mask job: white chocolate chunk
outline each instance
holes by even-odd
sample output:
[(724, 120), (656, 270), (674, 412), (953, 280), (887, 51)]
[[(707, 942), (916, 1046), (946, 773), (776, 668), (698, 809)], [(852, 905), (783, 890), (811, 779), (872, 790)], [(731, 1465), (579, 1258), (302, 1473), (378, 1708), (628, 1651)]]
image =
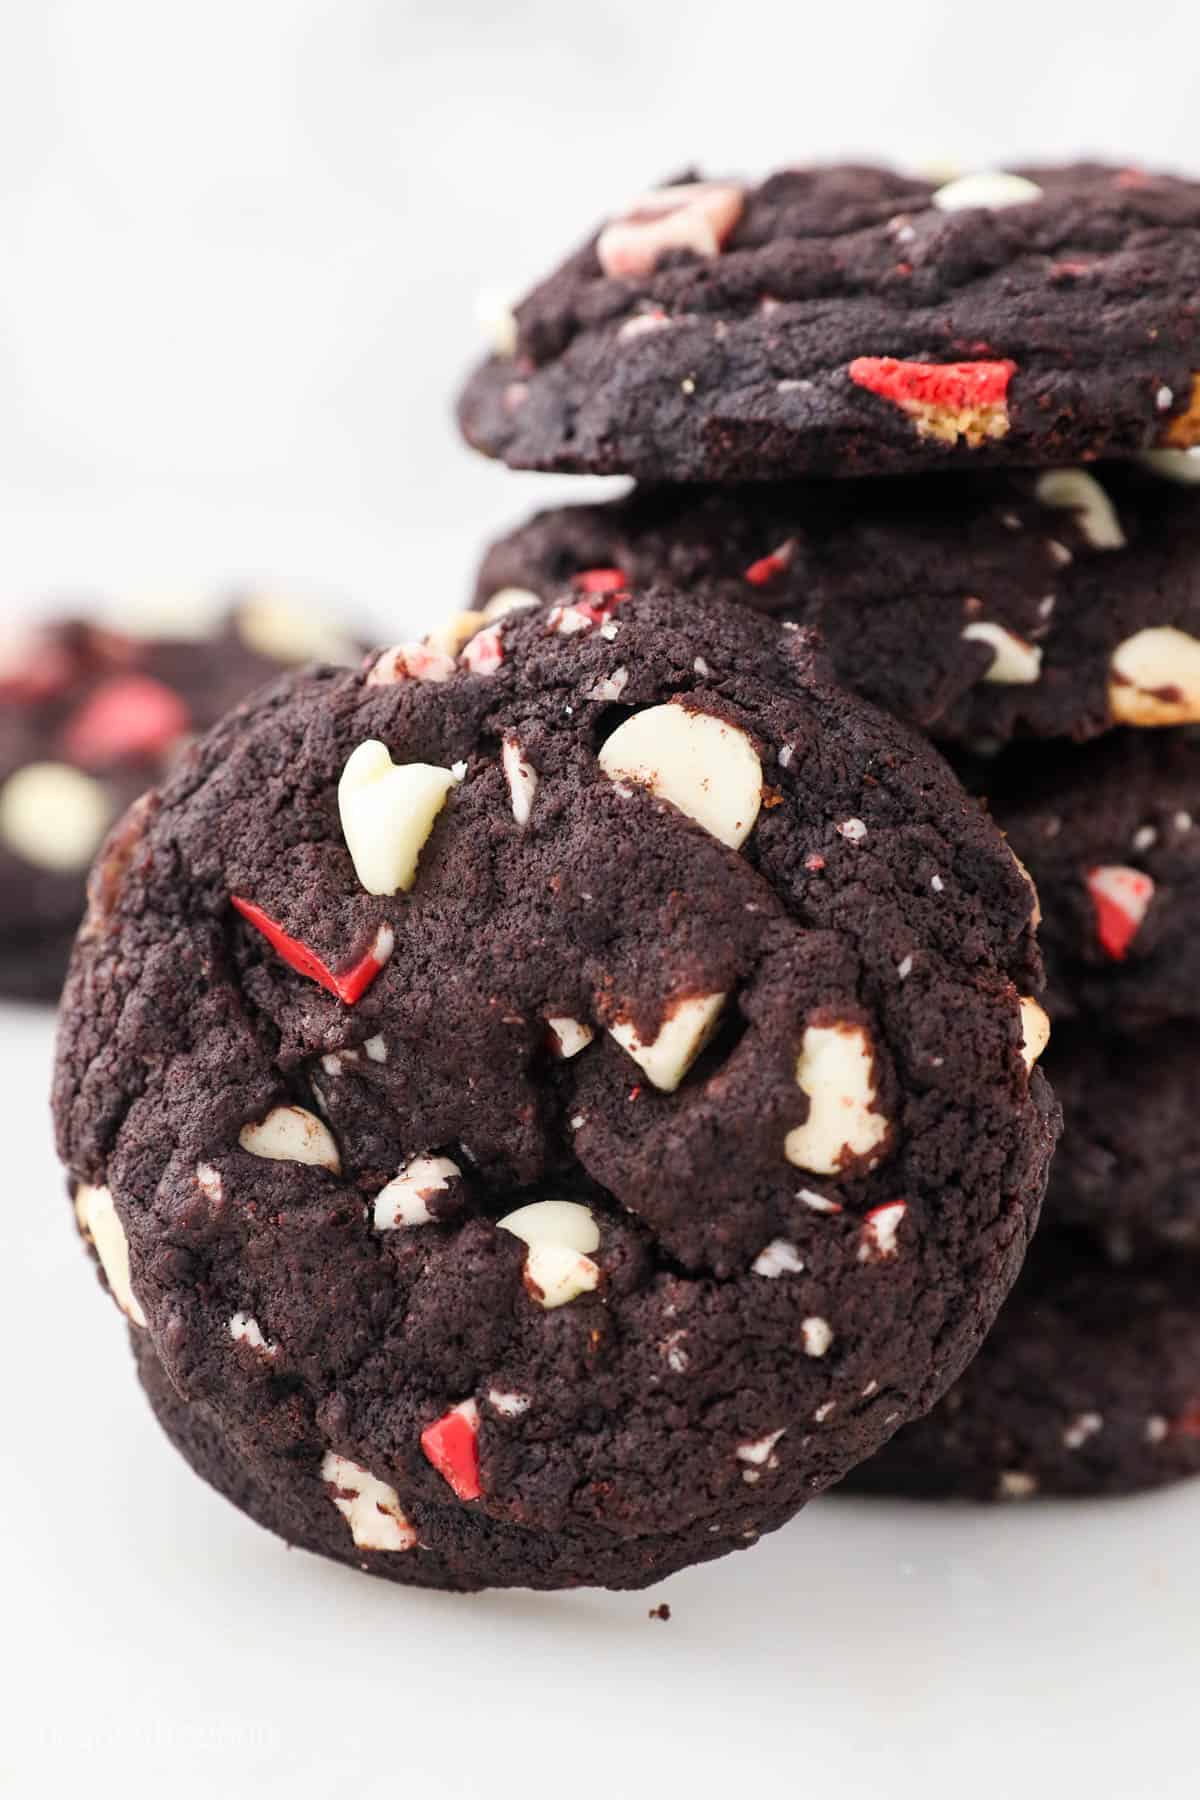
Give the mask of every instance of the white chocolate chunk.
[(518, 323), (508, 296), (495, 288), (489, 287), (481, 290), (476, 297), (474, 308), (476, 321), (495, 354), (504, 358), (511, 358), (516, 352), (518, 341)]
[(361, 1549), (398, 1552), (410, 1550), (417, 1545), (417, 1533), (401, 1510), (398, 1495), (394, 1489), (357, 1464), (328, 1450), (322, 1461), (321, 1477), (335, 1491), (331, 1496), (336, 1507), (349, 1524), (354, 1543)]
[(363, 1048), (368, 1060), (378, 1063), (385, 1063), (388, 1059), (388, 1051), (386, 1042), (382, 1035), (376, 1035), (364, 1041)]
[(1065, 1447), (1072, 1450), (1080, 1449), (1091, 1437), (1102, 1431), (1104, 1422), (1103, 1417), (1099, 1412), (1089, 1411), (1076, 1415), (1063, 1430), (1062, 1441)]
[(531, 1403), (529, 1396), (520, 1392), (493, 1388), (488, 1390), (486, 1398), (488, 1404), (503, 1417), (519, 1417), (527, 1411)]
[(1004, 1471), (1000, 1477), (997, 1491), (999, 1499), (1022, 1500), (1030, 1498), (1037, 1492), (1038, 1484), (1035, 1477), (1024, 1471)]
[(538, 594), (526, 589), (508, 587), (497, 591), (486, 603), (482, 612), (483, 621), (490, 623), (495, 622), (515, 612), (535, 608), (542, 604)]
[(414, 1158), (376, 1196), (373, 1215), (376, 1230), (391, 1230), (427, 1224), (432, 1218), (428, 1203), (433, 1196), (448, 1189), (451, 1182), (461, 1176), (461, 1170), (450, 1158), (424, 1155)]
[(1040, 677), (1043, 653), (1041, 649), (996, 623), (983, 621), (970, 623), (963, 629), (962, 639), (986, 643), (993, 650), (993, 660), (981, 679), (988, 683), (1007, 685), (1034, 684)]
[(592, 1028), (585, 1023), (564, 1015), (556, 1015), (547, 1017), (547, 1024), (555, 1039), (555, 1052), (562, 1060), (569, 1060), (578, 1054), (592, 1042), (595, 1034)]
[(221, 1204), (224, 1196), (223, 1183), (219, 1171), (209, 1164), (202, 1163), (197, 1165), (195, 1173), (197, 1184), (201, 1191), (210, 1202), (215, 1205)]
[(1045, 470), (1037, 479), (1035, 493), (1039, 502), (1052, 509), (1077, 512), (1079, 527), (1092, 548), (1100, 550), (1119, 549), (1125, 546), (1126, 540), (1114, 507), (1107, 493), (1094, 476), (1079, 468)]
[(296, 1104), (273, 1108), (262, 1121), (248, 1123), (239, 1133), (239, 1144), (249, 1153), (268, 1160), (287, 1161), (326, 1168), (334, 1173), (340, 1173), (340, 1158), (337, 1145), (326, 1125), (314, 1114)]
[(872, 1107), (876, 1097), (873, 1046), (865, 1029), (858, 1024), (838, 1023), (831, 1026), (810, 1026), (806, 1028), (796, 1068), (796, 1082), (810, 1099), (809, 1119), (786, 1134), (785, 1155), (791, 1163), (817, 1174), (838, 1175), (848, 1160), (867, 1157), (882, 1145), (888, 1134), (888, 1120)]
[(205, 591), (178, 591), (171, 593), (158, 588), (125, 592), (117, 598), (100, 602), (92, 616), (106, 629), (122, 636), (145, 640), (166, 639), (176, 642), (203, 642), (212, 638), (219, 627), (218, 611), (212, 595)]
[(457, 613), (429, 632), (425, 641), (429, 648), (452, 659), (457, 657), (463, 648), (488, 622), (483, 612), (471, 610)]
[(1175, 450), (1165, 449), (1144, 451), (1137, 454), (1135, 460), (1151, 472), (1163, 478), (1185, 485), (1200, 483), (1200, 447), (1186, 450)]
[(330, 614), (307, 603), (301, 604), (266, 595), (252, 597), (239, 607), (236, 621), (239, 634), (250, 648), (266, 658), (285, 663), (302, 663), (314, 660), (342, 665), (356, 663), (360, 654), (358, 647), (338, 626)]
[(738, 848), (750, 834), (759, 813), (762, 795), (762, 767), (747, 734), (710, 714), (690, 711), (676, 701), (642, 710), (619, 726), (601, 748), (598, 760), (607, 777), (648, 787), (652, 793), (674, 805), (730, 848)]
[(540, 1305), (547, 1310), (555, 1309), (598, 1286), (601, 1272), (590, 1256), (599, 1247), (600, 1233), (590, 1209), (577, 1203), (545, 1200), (518, 1209), (497, 1222), (498, 1228), (512, 1233), (529, 1247), (524, 1266), (527, 1283), (536, 1290)]
[(889, 1260), (898, 1254), (897, 1239), (899, 1228), (907, 1211), (907, 1203), (900, 1201), (880, 1205), (867, 1214), (863, 1224), (857, 1260), (864, 1262)]
[(803, 1321), (801, 1327), (802, 1343), (805, 1354), (815, 1358), (825, 1356), (833, 1341), (833, 1330), (825, 1319), (817, 1316), (811, 1316)]
[(522, 1240), (531, 1248), (548, 1245), (566, 1248), (588, 1255), (599, 1248), (600, 1232), (590, 1209), (578, 1203), (561, 1201), (533, 1202), (516, 1210), (497, 1221), (497, 1226)]
[(278, 1346), (273, 1342), (265, 1338), (255, 1317), (240, 1311), (229, 1320), (229, 1333), (234, 1342), (245, 1343), (268, 1358), (274, 1358), (278, 1353)]
[(102, 784), (68, 765), (54, 762), (39, 762), (26, 765), (11, 775), (0, 790), (0, 836), (10, 849), (32, 866), (62, 873), (84, 869), (97, 850), (113, 817), (114, 807)]
[(632, 1022), (620, 1019), (609, 1028), (612, 1036), (642, 1069), (654, 1086), (665, 1092), (675, 1092), (712, 1035), (727, 997), (723, 992), (678, 1001), (668, 1013), (656, 1037), (647, 1043), (641, 1040)]
[(785, 1274), (802, 1272), (805, 1266), (795, 1245), (786, 1239), (774, 1239), (761, 1251), (752, 1264), (753, 1272), (765, 1278), (776, 1279)]
[(1031, 1070), (1048, 1045), (1051, 1033), (1050, 1021), (1046, 1013), (1037, 1000), (1030, 996), (1022, 996), (1019, 1003), (1023, 1037), (1022, 1054), (1027, 1069)]
[(1138, 727), (1158, 727), (1200, 722), (1200, 639), (1172, 626), (1144, 628), (1120, 644), (1111, 659), (1108, 695), (1111, 712), (1115, 722)]
[(385, 745), (371, 738), (358, 746), (348, 759), (339, 782), (338, 797), (343, 834), (359, 881), (367, 893), (389, 895), (412, 888), (420, 855), (450, 792), (461, 778), (451, 770), (420, 763), (395, 765)]
[(973, 208), (997, 210), (1038, 200), (1044, 192), (1036, 183), (1024, 177), (1001, 171), (979, 171), (949, 180), (931, 195), (931, 204), (940, 210), (949, 212)]
[(94, 1247), (114, 1300), (134, 1325), (146, 1328), (146, 1316), (132, 1289), (128, 1242), (108, 1187), (83, 1184), (76, 1189), (74, 1204), (79, 1227)]
[(629, 673), (627, 667), (619, 666), (607, 676), (597, 681), (587, 693), (586, 697), (601, 703), (617, 703), (621, 698), (629, 681)]
[(504, 775), (509, 788), (513, 815), (516, 823), (522, 830), (528, 824), (538, 783), (536, 771), (525, 759), (519, 743), (512, 736), (506, 736), (502, 743), (501, 762)]
[(758, 1440), (741, 1444), (736, 1449), (736, 1457), (744, 1463), (759, 1467), (777, 1467), (777, 1459), (773, 1453), (776, 1445), (785, 1433), (786, 1428), (780, 1428)]
[(622, 215), (607, 224), (598, 236), (596, 250), (603, 274), (610, 277), (643, 277), (652, 273), (661, 255), (670, 250), (685, 249), (705, 258), (714, 258), (740, 216), (743, 208), (743, 189), (732, 184), (693, 182), (657, 189), (638, 198)]

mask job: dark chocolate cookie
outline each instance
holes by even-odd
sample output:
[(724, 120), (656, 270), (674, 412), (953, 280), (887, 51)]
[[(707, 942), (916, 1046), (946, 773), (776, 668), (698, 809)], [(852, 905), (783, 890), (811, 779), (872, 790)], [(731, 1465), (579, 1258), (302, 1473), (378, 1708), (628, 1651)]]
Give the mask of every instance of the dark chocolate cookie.
[(686, 482), (740, 481), (814, 474), (854, 477), (988, 463), (1042, 467), (1167, 447), (1181, 452), (1200, 438), (1200, 183), (1129, 169), (1083, 164), (955, 181), (940, 186), (883, 169), (853, 166), (784, 170), (755, 187), (691, 177), (637, 199), (528, 296), (498, 333), (496, 353), (475, 372), (460, 402), (460, 424), (472, 445), (515, 466)]
[(1112, 1036), (1090, 1025), (1056, 1029), (1044, 1066), (1064, 1110), (1064, 1131), (1052, 1167), (1045, 1212), (1052, 1223), (1086, 1228), (1119, 1263), (1167, 1246), (1194, 1251), (1200, 1247), (1200, 1024), (1176, 1023), (1130, 1037)]
[(1200, 732), (1119, 732), (1086, 747), (1054, 746), (1012, 753), (984, 766), (980, 781), (994, 814), (1037, 886), (1043, 915), (1039, 936), (1047, 963), (1049, 1008), (1054, 1018), (1089, 1017), (1109, 1036), (1173, 1018), (1200, 1019)]
[(168, 1428), (200, 1471), (288, 1539), (402, 1581), (444, 1586), (642, 1584), (771, 1530), (938, 1397), (979, 1344), (1019, 1267), (1039, 1205), (1058, 1114), (1036, 1060), (1046, 1020), (1034, 1000), (1033, 894), (995, 829), (923, 741), (825, 679), (803, 634), (741, 609), (662, 592), (512, 613), (468, 642), (458, 662), (427, 646), (393, 648), (359, 674), (326, 671), (283, 679), (190, 750), (165, 790), (140, 802), (102, 851), (63, 1006), (55, 1111), (80, 1223), (146, 1348), (147, 1379)]
[(47, 1001), (57, 999), (84, 904), (87, 867), (110, 826), (139, 794), (160, 779), (187, 742), (283, 667), (318, 654), (356, 656), (356, 649), (328, 621), (264, 595), (242, 599), (222, 618), (203, 616), (184, 637), (169, 606), (163, 606), (148, 636), (78, 617), (32, 629), (0, 647), (0, 996)]
[(1043, 1228), (1035, 1241), (1023, 1274), (983, 1348), (964, 1376), (931, 1414), (899, 1432), (877, 1457), (854, 1471), (846, 1489), (933, 1498), (1023, 1500), (1038, 1495), (1100, 1496), (1153, 1488), (1200, 1472), (1200, 1263), (1168, 1254), (1145, 1266), (1114, 1268), (1088, 1244)]
[(1017, 735), (1090, 737), (1121, 721), (1140, 726), (1200, 720), (1200, 493), (1123, 465), (1095, 470), (949, 473), (935, 478), (749, 485), (734, 489), (639, 488), (622, 501), (543, 512), (488, 551), (477, 584), (476, 607), (512, 590), (531, 589), (546, 599), (573, 584), (583, 591), (607, 580), (669, 583), (687, 593), (711, 593), (819, 628), (841, 681), (946, 741), (1002, 743)]

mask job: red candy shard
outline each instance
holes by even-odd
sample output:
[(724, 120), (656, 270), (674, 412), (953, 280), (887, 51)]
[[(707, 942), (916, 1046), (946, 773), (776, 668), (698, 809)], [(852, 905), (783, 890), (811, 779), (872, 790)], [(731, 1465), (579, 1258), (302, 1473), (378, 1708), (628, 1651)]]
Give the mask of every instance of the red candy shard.
[(793, 558), (796, 547), (795, 540), (789, 539), (776, 550), (752, 563), (745, 571), (745, 579), (754, 586), (766, 586), (788, 568)]
[(356, 1004), (389, 959), (394, 948), (394, 934), (390, 926), (380, 925), (369, 950), (349, 968), (334, 972), (311, 950), (299, 940), (290, 936), (257, 905), (237, 896), (231, 896), (232, 905), (253, 926), (259, 930), (286, 963), (304, 977), (313, 980), (348, 1005)]
[(1180, 1415), (1171, 1422), (1169, 1429), (1173, 1434), (1193, 1438), (1200, 1438), (1200, 1400), (1188, 1406)]
[(479, 1418), (477, 1403), (472, 1399), (458, 1404), (425, 1429), (420, 1438), (421, 1447), (427, 1459), (462, 1501), (475, 1500), (482, 1493), (477, 1445)]
[(1124, 959), (1143, 921), (1155, 891), (1155, 884), (1152, 878), (1140, 870), (1120, 865), (1100, 865), (1088, 870), (1086, 881), (1095, 911), (1097, 935), (1102, 948), (1112, 960), (1120, 961)]
[(461, 654), (461, 660), (474, 673), (484, 675), (494, 673), (504, 661), (504, 651), (499, 626), (492, 625), (476, 633), (465, 646)]
[(955, 411), (974, 407), (997, 406), (1005, 402), (1010, 381), (1018, 366), (1010, 360), (998, 360), (941, 364), (899, 360), (891, 357), (856, 357), (847, 370), (853, 382), (897, 404), (944, 408)]
[(132, 675), (111, 678), (93, 691), (67, 723), (62, 739), (66, 756), (85, 768), (98, 767), (128, 758), (160, 755), (189, 730), (190, 714), (182, 699), (164, 684), (148, 676)]
[(611, 594), (627, 588), (628, 583), (624, 574), (619, 568), (595, 568), (578, 572), (573, 579), (573, 585), (585, 594), (594, 595)]

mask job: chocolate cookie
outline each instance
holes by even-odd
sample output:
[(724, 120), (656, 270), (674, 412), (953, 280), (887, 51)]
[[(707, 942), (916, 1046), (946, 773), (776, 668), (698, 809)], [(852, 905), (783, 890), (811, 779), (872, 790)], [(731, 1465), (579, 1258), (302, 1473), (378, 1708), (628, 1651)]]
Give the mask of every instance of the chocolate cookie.
[(1068, 1026), (1056, 1031), (1044, 1065), (1064, 1112), (1064, 1131), (1052, 1167), (1045, 1213), (1055, 1223), (1087, 1228), (1117, 1262), (1167, 1247), (1195, 1251), (1200, 1239), (1200, 1025), (1179, 1022), (1131, 1037), (1110, 1036), (1090, 1026)]
[(545, 599), (573, 584), (583, 592), (604, 581), (667, 582), (688, 593), (710, 593), (820, 628), (840, 681), (946, 741), (1002, 743), (1017, 735), (1089, 737), (1122, 720), (1137, 727), (1200, 720), (1200, 500), (1195, 491), (1129, 467), (1111, 464), (1094, 471), (952, 473), (929, 479), (761, 484), (732, 489), (639, 488), (618, 502), (545, 511), (490, 549), (479, 576), (476, 607), (509, 590), (531, 589)]
[(1200, 1473), (1200, 1264), (1167, 1255), (1148, 1265), (1114, 1270), (1100, 1252), (1073, 1238), (1042, 1229), (1018, 1284), (982, 1350), (958, 1384), (929, 1416), (899, 1432), (879, 1455), (853, 1473), (847, 1489), (917, 1497), (1022, 1500), (1038, 1495), (1100, 1496), (1145, 1490)]
[(638, 198), (530, 294), (498, 331), (497, 350), (473, 375), (459, 404), (460, 423), (472, 445), (515, 466), (686, 482), (744, 481), (812, 474), (856, 477), (977, 464), (1048, 467), (1200, 442), (1200, 183), (1138, 170), (1083, 164), (934, 184), (887, 170), (852, 166), (786, 170), (755, 186), (691, 176)]
[(1049, 1008), (1054, 1018), (1089, 1017), (1109, 1035), (1174, 1018), (1200, 1019), (1200, 735), (1192, 731), (1148, 732), (1121, 731), (1087, 747), (1056, 746), (1012, 753), (983, 768), (982, 785), (997, 819), (1037, 886), (1042, 908), (1040, 939), (1047, 963)]
[(134, 1328), (147, 1333), (143, 1370), (168, 1428), (199, 1470), (287, 1539), (403, 1582), (453, 1587), (639, 1585), (772, 1530), (939, 1395), (979, 1344), (1019, 1267), (1040, 1201), (1058, 1114), (1036, 1060), (1046, 1020), (1028, 990), (1038, 980), (1030, 888), (994, 828), (923, 741), (826, 680), (804, 635), (742, 609), (664, 592), (513, 612), (468, 641), (458, 661), (428, 646), (397, 646), (362, 672), (284, 678), (188, 752), (166, 789), (137, 805), (102, 851), (63, 1006), (54, 1108), (79, 1220)]
[(140, 793), (160, 778), (187, 742), (283, 667), (316, 654), (357, 655), (357, 651), (328, 621), (264, 596), (245, 598), (222, 618), (203, 618), (190, 638), (178, 634), (169, 606), (154, 623), (156, 636), (137, 635), (78, 617), (33, 629), (0, 647), (0, 995), (49, 1002), (58, 996), (76, 928), (84, 910), (86, 869), (112, 823)]

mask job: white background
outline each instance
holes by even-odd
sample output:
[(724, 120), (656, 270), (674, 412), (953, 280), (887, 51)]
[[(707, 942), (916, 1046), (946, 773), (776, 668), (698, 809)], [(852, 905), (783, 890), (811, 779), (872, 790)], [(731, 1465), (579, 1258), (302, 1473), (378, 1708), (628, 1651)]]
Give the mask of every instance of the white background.
[[(1197, 9), (1088, 2), (666, 5), (644, 0), (440, 0), (0, 0), (0, 587), (11, 616), (64, 586), (190, 590), (247, 573), (346, 589), (395, 633), (457, 604), (483, 537), (563, 485), (502, 474), (459, 449), (448, 418), (454, 384), (480, 347), (472, 312), (480, 287), (521, 288), (630, 193), (692, 161), (725, 173), (847, 152), (977, 165), (1082, 150), (1173, 166), (1200, 165)], [(651, 1621), (645, 1596), (494, 1596), (465, 1601), (401, 1593), (285, 1552), (200, 1488), (156, 1434), (130, 1376), (120, 1330), (74, 1243), (44, 1127), (48, 1022), (12, 1011), (0, 1023), (7, 1175), (0, 1215), (0, 1355), (5, 1375), (0, 1525), (1, 1791), (180, 1796), (705, 1796), (740, 1791), (897, 1800), (1026, 1795), (1195, 1796), (1200, 1491), (1126, 1504), (981, 1513), (825, 1502), (753, 1553), (670, 1582), (671, 1623)]]

